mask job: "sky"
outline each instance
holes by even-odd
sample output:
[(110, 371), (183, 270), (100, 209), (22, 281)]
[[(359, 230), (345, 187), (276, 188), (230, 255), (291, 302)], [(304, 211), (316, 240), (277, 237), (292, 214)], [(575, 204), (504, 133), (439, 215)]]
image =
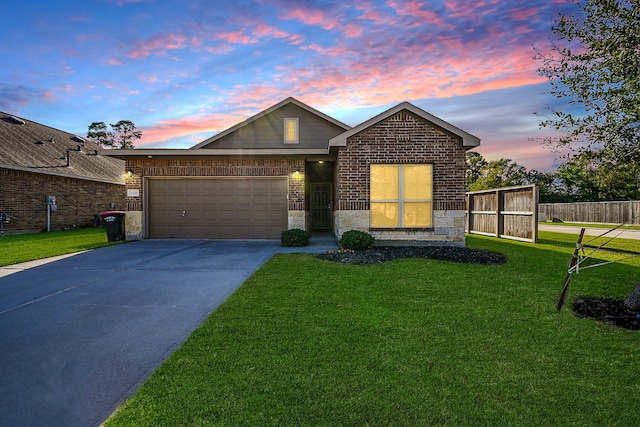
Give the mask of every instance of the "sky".
[(0, 110), (84, 137), (91, 122), (115, 123), (120, 120), (132, 120), (143, 135), (134, 145), (138, 148), (188, 148), (291, 96), (353, 127), (405, 100), (483, 140), (478, 150), (488, 161), (507, 157), (531, 170), (552, 171), (560, 163), (556, 154), (536, 139), (552, 134), (539, 128), (540, 114), (563, 101), (548, 94), (550, 84), (538, 74), (533, 46), (548, 51), (551, 24), (573, 6), (565, 0), (353, 0), (349, 1), (293, 0), (32, 0), (4, 5), (0, 18)]

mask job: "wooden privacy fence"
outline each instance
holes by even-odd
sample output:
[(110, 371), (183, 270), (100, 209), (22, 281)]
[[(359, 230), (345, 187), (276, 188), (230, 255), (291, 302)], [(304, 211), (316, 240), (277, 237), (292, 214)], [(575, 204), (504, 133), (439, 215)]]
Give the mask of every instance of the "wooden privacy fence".
[(507, 187), (466, 193), (467, 216), (466, 221), (466, 232), (531, 242), (537, 242), (538, 236), (538, 187), (534, 185), (524, 185), (526, 186)]
[(565, 222), (586, 222), (616, 224), (640, 224), (640, 201), (609, 201), (605, 202), (587, 202), (565, 203), (551, 203), (539, 205), (539, 213), (541, 221), (552, 221), (555, 219)]

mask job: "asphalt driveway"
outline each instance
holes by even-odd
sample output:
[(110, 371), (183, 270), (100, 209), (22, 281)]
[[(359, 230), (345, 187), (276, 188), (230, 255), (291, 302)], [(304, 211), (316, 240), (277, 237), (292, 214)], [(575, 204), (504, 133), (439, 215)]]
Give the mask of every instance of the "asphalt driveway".
[(98, 426), (143, 383), (148, 377), (188, 336), (223, 301), (280, 248), (279, 241), (179, 241), (147, 240), (94, 250), (0, 278), (0, 426)]

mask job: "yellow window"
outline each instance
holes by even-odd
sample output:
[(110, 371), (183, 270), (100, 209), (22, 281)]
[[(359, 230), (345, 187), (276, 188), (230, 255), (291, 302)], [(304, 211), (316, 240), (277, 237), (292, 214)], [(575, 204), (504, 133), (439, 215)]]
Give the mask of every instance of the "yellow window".
[(399, 166), (395, 165), (372, 165), (371, 170), (371, 200), (398, 200), (399, 178)]
[(413, 202), (409, 203), (405, 202), (404, 207), (403, 223), (404, 227), (429, 227), (432, 223), (432, 206), (430, 202), (418, 202), (420, 203)]
[(432, 226), (432, 194), (433, 190), (432, 175), (432, 165), (371, 165), (370, 172), (370, 208), (371, 214), (370, 225), (374, 228), (423, 228)]
[(298, 118), (285, 118), (285, 143), (298, 143)]
[(432, 196), (431, 192), (432, 188), (431, 180), (432, 176), (432, 165), (406, 165), (403, 167), (404, 173), (404, 201), (415, 200), (431, 200)]
[(371, 202), (371, 223), (373, 227), (399, 227), (398, 203), (379, 203)]

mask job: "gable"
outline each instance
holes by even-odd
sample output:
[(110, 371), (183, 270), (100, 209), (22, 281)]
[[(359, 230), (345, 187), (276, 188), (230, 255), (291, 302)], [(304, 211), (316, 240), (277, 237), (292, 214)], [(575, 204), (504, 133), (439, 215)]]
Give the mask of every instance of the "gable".
[(402, 110), (394, 114), (349, 137), (347, 141), (347, 144), (357, 141), (367, 141), (368, 144), (378, 144), (385, 145), (387, 150), (394, 151), (394, 146), (398, 147), (404, 145), (426, 147), (438, 145), (448, 145), (462, 147), (462, 138), (459, 136), (415, 114), (408, 110)]
[[(372, 127), (377, 125), (401, 112), (405, 111), (419, 118), (428, 123), (434, 128), (438, 129), (456, 138), (465, 149), (469, 149), (480, 145), (480, 138), (477, 137), (423, 110), (408, 102), (403, 102), (349, 130), (333, 138), (329, 141), (329, 145), (333, 147), (343, 147), (347, 145), (347, 141), (352, 137)], [(396, 127), (402, 132), (402, 129), (411, 127), (411, 123), (398, 123)]]
[[(285, 148), (300, 149), (328, 149), (328, 140), (348, 130), (349, 127), (294, 100), (289, 99), (249, 119), (194, 147), (194, 149), (281, 149)], [(285, 119), (297, 119), (298, 129), (298, 144), (285, 144)]]

